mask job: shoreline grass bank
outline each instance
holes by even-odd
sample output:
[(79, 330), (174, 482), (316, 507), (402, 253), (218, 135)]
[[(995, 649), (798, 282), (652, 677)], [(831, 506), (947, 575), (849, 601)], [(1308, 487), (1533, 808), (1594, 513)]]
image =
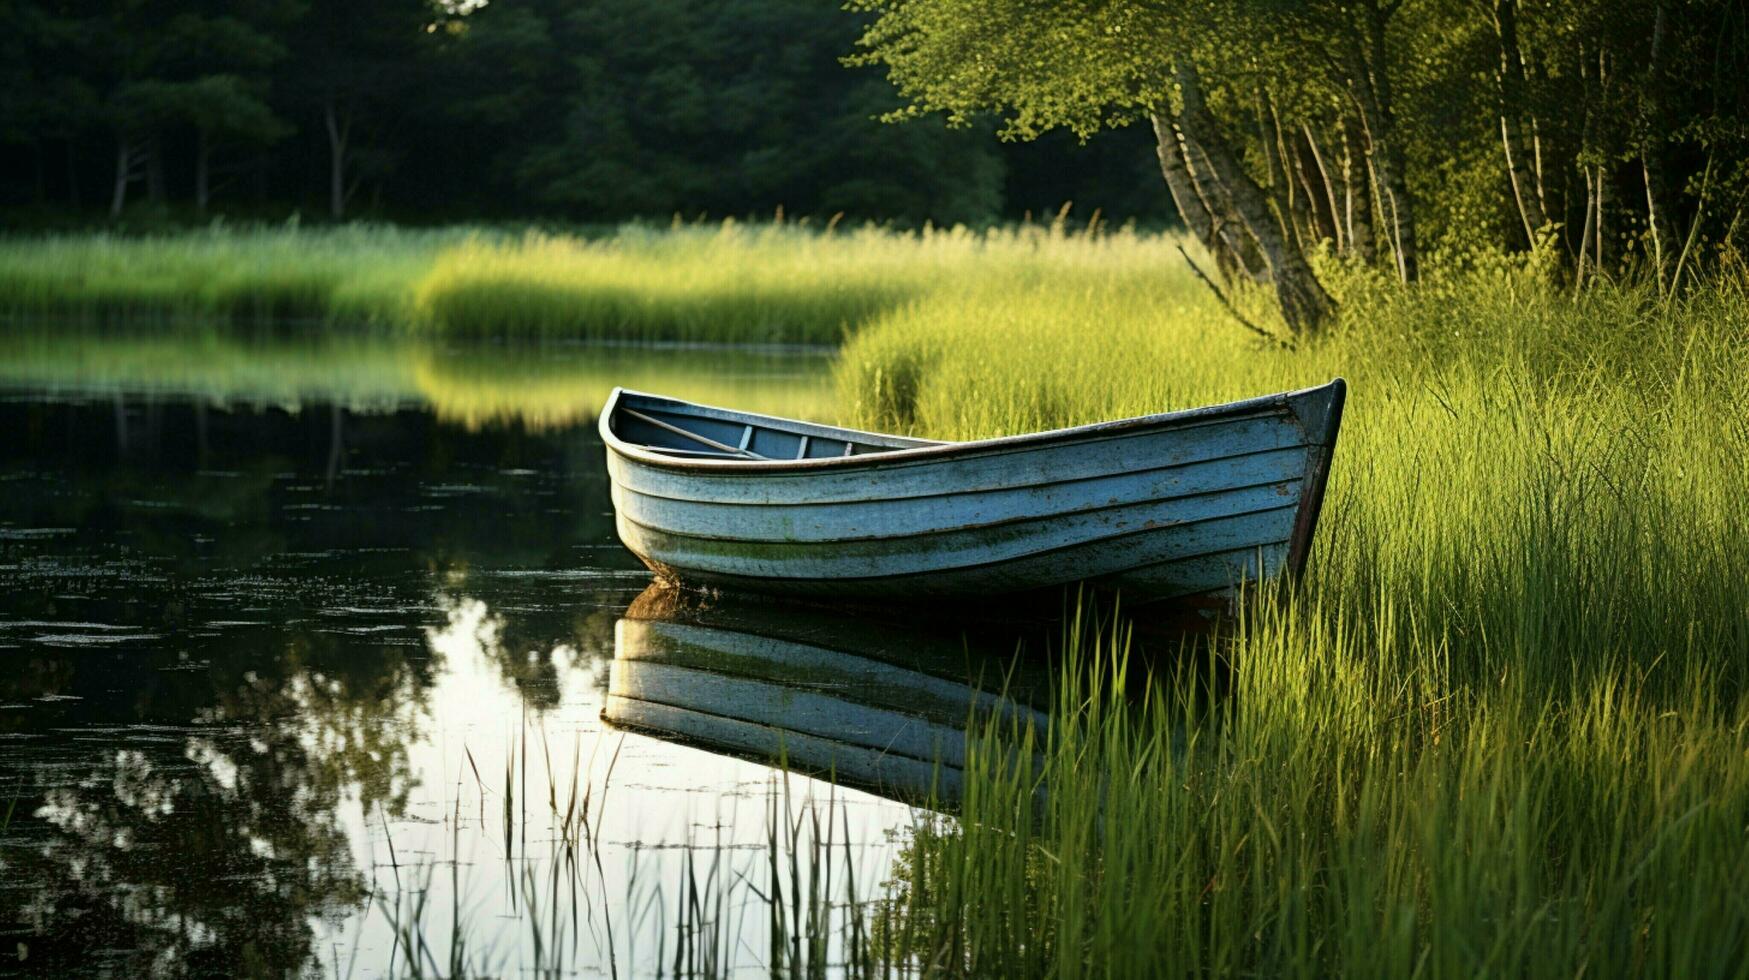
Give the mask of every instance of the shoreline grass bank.
[(1171, 234), (1073, 230), (1063, 223), (976, 231), (959, 228), (900, 232), (871, 227), (826, 231), (795, 224), (745, 225), (730, 221), (712, 225), (626, 226), (599, 237), (462, 228), (421, 231), (383, 227), (214, 229), (166, 236), (126, 237), (102, 234), (0, 239), (0, 317), (177, 330), (228, 325), (280, 330), (521, 341), (580, 340), (838, 345), (868, 322), (970, 279), (1015, 287), (1041, 281), (1098, 279), (1121, 267), (1167, 282), (1190, 281)]
[(1351, 395), (1309, 570), (1297, 594), (1253, 603), (1212, 654), (1233, 668), (1233, 695), (1210, 712), (1159, 686), (1138, 708), (1115, 677), (1144, 670), (1110, 634), (1081, 656), (1104, 667), (1056, 713), (1041, 773), (1017, 773), (995, 754), (968, 769), (965, 811), (950, 825), (923, 825), (882, 912), (891, 954), (964, 965), (966, 974), (1032, 976), (1740, 976), (1749, 955), (1749, 615), (1749, 411), (1749, 274), (1728, 267), (1706, 290), (1668, 300), (1650, 286), (1603, 286), (1575, 297), (1530, 268), (1503, 262), (1400, 289), (1357, 275), (1333, 274), (1347, 313), (1334, 331), (1291, 352), (1258, 347), (1239, 333), (1160, 316), (1142, 295), (1115, 290), (1067, 298), (1041, 290), (944, 293), (867, 327), (842, 352), (837, 374), (851, 422), (941, 438), (988, 436), (1202, 404), (1347, 376)]

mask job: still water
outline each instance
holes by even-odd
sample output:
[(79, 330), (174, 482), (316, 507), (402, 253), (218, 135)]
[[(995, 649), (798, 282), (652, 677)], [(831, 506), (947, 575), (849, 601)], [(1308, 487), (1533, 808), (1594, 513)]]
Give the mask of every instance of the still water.
[[(616, 539), (593, 409), (614, 377), (757, 409), (830, 412), (822, 355), (665, 351), (441, 352), (212, 340), (196, 352), (150, 338), (109, 342), (49, 337), (13, 342), (0, 369), (0, 975), (641, 975), (734, 968), (761, 973), (784, 951), (794, 882), (817, 890), (830, 915), (875, 895), (912, 826), (929, 815), (897, 800), (952, 787), (958, 723), (976, 703), (963, 647), (884, 622), (766, 611), (758, 602), (694, 608), (660, 591)], [(759, 761), (778, 751), (833, 780), (786, 774)], [(838, 944), (789, 954), (830, 963)]]

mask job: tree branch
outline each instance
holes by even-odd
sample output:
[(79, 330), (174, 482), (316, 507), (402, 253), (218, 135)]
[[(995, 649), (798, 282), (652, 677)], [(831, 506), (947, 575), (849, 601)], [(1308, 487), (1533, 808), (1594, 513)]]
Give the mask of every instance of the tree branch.
[(1291, 350), (1295, 349), (1295, 345), (1258, 326), (1242, 315), (1213, 281), (1197, 265), (1181, 245), (1176, 247), (1193, 272), (1209, 289), (1228, 312), (1241, 326), (1272, 344), (1281, 348)]

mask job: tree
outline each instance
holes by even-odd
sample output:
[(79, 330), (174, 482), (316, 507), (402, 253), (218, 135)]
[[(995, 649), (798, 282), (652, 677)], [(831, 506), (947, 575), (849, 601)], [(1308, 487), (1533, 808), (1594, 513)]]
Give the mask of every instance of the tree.
[(170, 112), (175, 121), (192, 128), (195, 135), (195, 200), (197, 211), (205, 212), (211, 197), (214, 153), (227, 145), (264, 146), (288, 135), (292, 128), (269, 105), (270, 69), (286, 57), (287, 49), (277, 35), (296, 22), (304, 13), (300, 0), (240, 0), (236, 2), (203, 1), (182, 6), (163, 26), (162, 74), (173, 83)]
[(1006, 136), (1027, 139), (1059, 126), (1082, 136), (1146, 119), (1155, 131), (1162, 174), (1187, 226), (1200, 235), (1225, 270), (1253, 270), (1273, 286), (1285, 323), (1294, 331), (1313, 330), (1330, 318), (1335, 306), (1264, 189), (1244, 165), (1230, 124), (1217, 116), (1215, 100), (1236, 101), (1230, 89), (1256, 83), (1256, 70), (1217, 73), (1222, 91), (1211, 93), (1205, 67), (1227, 68), (1234, 49), (1220, 42), (1255, 30), (1255, 10), (1213, 3), (1149, 4), (982, 2), (975, 0), (865, 0), (855, 8), (876, 15), (860, 41), (858, 63), (884, 66), (910, 107), (893, 118), (940, 110), (954, 123), (965, 124), (984, 111), (1004, 115)]
[(61, 140), (67, 148), (69, 190), (76, 196), (77, 183), (72, 174), (72, 140), (81, 128), (91, 125), (97, 114), (97, 96), (85, 80), (65, 70), (67, 65), (77, 64), (88, 35), (80, 18), (56, 5), (19, 0), (0, 6), (0, 145), (28, 147), (32, 158), (31, 197), (40, 204), (47, 199), (46, 145)]
[(688, 0), (611, 0), (583, 6), (540, 0), (517, 8), (490, 5), (470, 15), (455, 64), (473, 63), (467, 75), (508, 76), (531, 97), (516, 103), (457, 99), (453, 104), (499, 132), (514, 131), (498, 167), (539, 201), (594, 220), (670, 214), (829, 214), (840, 210), (867, 217), (976, 222), (992, 219), (1000, 209), (1001, 165), (995, 149), (972, 133), (900, 133), (873, 123), (874, 117), (894, 107), (891, 92), (866, 73), (845, 72), (837, 56), (855, 37), (856, 25), (838, 10), (805, 0), (738, 0), (727, 4)]
[(293, 39), (293, 56), (288, 64), (287, 85), (327, 141), (327, 205), (332, 218), (343, 218), (363, 179), (384, 177), (392, 170), (397, 157), (387, 134), (418, 97), (431, 32), (444, 16), (442, 10), (421, 0), (385, 0), (363, 4), (344, 0), (311, 0), (306, 18)]

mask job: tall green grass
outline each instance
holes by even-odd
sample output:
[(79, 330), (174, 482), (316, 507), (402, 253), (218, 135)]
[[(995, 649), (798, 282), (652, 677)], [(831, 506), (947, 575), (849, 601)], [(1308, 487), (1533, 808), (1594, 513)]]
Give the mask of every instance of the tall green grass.
[(444, 251), (415, 290), (414, 324), (447, 335), (661, 339), (700, 342), (839, 344), (872, 321), (904, 313), (910, 304), (975, 281), (993, 289), (1098, 281), (1118, 268), (1163, 283), (1188, 284), (1170, 236), (1074, 230), (1061, 222), (973, 232), (961, 227), (905, 233), (869, 227), (848, 231), (817, 231), (794, 225), (683, 226), (660, 231), (632, 226), (601, 240), (534, 234), (515, 239), (479, 238)]
[(964, 813), (914, 839), (877, 933), (915, 960), (979, 975), (1546, 976), (1742, 976), (1749, 967), (1749, 497), (1749, 278), (1729, 269), (1705, 290), (1672, 301), (1631, 283), (1570, 295), (1528, 265), (1498, 262), (1442, 274), (1411, 291), (1335, 270), (1347, 314), (1332, 334), (1291, 352), (1256, 345), (1213, 315), (1163, 312), (1154, 291), (1115, 278), (1088, 293), (964, 291), (923, 301), (868, 328), (843, 351), (839, 380), (857, 421), (946, 437), (989, 435), (1193, 405), (1347, 376), (1352, 387), (1324, 516), (1303, 587), (1250, 604), (1208, 655), (1233, 667), (1232, 696), (1209, 709), (1162, 683), (1136, 707), (1120, 675), (1142, 670), (1116, 635), (1080, 642), (1078, 658), (1103, 669), (1066, 675), (1042, 773), (1015, 772), (993, 755), (967, 771)]
[(87, 323), (124, 321), (215, 322), (282, 325), (290, 321), (316, 321), (353, 327), (394, 325), (407, 322), (410, 285), (430, 267), (441, 247), (462, 240), (461, 233), (410, 231), (364, 226), (308, 231), (293, 226), (235, 231), (219, 226), (204, 231), (144, 237), (86, 234), (0, 239), (0, 312), (16, 317), (71, 319)]
[(819, 229), (800, 224), (745, 225), (731, 221), (660, 229), (634, 224), (597, 237), (459, 228), (421, 233), (384, 227), (224, 229), (157, 237), (93, 235), (0, 239), (0, 316), (99, 323), (148, 321), (172, 332), (215, 325), (318, 326), (334, 332), (403, 333), (422, 337), (534, 340), (592, 339), (717, 343), (837, 344), (865, 324), (913, 301), (972, 280), (1013, 285), (1078, 278), (1112, 263), (1151, 268), (1153, 276), (1178, 267), (1173, 238), (1124, 232), (1091, 235), (1064, 222), (976, 232), (960, 228), (899, 232), (877, 228)]

